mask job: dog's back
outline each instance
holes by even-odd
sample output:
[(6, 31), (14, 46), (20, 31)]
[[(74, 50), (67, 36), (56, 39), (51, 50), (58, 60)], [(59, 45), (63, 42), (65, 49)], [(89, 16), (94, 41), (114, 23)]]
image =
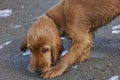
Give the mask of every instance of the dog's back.
[(71, 24), (75, 21), (81, 24), (83, 23), (84, 24), (91, 25), (92, 30), (96, 30), (97, 28), (102, 26), (108, 23), (113, 19), (120, 14), (120, 0), (61, 0), (61, 2), (52, 8), (48, 11), (48, 15), (51, 16), (58, 26), (59, 31), (63, 30), (64, 32), (63, 27), (67, 27), (66, 26)]
[[(93, 25), (95, 27), (99, 27), (109, 22), (114, 18), (120, 14), (120, 0), (73, 0), (75, 1), (71, 0), (63, 0), (65, 1), (64, 8), (65, 6), (64, 10), (67, 17), (67, 18), (71, 17), (70, 18), (75, 19), (73, 18), (75, 17), (72, 18), (72, 14), (73, 16), (76, 15), (78, 18), (79, 16), (80, 21), (85, 21), (86, 24), (88, 21), (88, 24)], [(70, 19), (67, 20), (69, 21), (65, 21), (68, 22), (70, 21)]]

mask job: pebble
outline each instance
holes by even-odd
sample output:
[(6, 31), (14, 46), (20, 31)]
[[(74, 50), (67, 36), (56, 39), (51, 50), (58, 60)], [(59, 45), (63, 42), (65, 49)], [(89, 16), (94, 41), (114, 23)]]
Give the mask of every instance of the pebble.
[(111, 67), (112, 66), (111, 62), (110, 64), (107, 64), (107, 67)]
[(78, 67), (78, 65), (76, 65), (71, 67), (74, 69), (77, 69)]
[(21, 8), (24, 9), (24, 5), (22, 5)]
[(100, 65), (98, 65), (94, 67), (94, 69), (101, 70), (103, 70), (102, 66)]

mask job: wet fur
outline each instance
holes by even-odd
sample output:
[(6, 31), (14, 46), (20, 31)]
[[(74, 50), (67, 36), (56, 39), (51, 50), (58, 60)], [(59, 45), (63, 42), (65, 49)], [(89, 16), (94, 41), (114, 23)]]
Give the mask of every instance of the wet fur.
[[(56, 39), (59, 40), (61, 40), (56, 38), (59, 36), (65, 35), (70, 39), (72, 40), (72, 45), (68, 53), (60, 59), (60, 60), (55, 66), (51, 67), (46, 71), (42, 73), (41, 77), (46, 78), (52, 78), (61, 75), (64, 71), (65, 73), (66, 69), (74, 63), (78, 61), (80, 62), (83, 61), (87, 60), (89, 58), (93, 45), (94, 33), (97, 29), (106, 24), (109, 23), (109, 22), (120, 14), (120, 0), (60, 0), (60, 2), (56, 5), (47, 11), (43, 16), (48, 17), (48, 18), (41, 23), (42, 27), (44, 27), (45, 23), (43, 22), (46, 22), (50, 20), (52, 20), (52, 23), (54, 23), (54, 27), (50, 24), (46, 24), (46, 28), (49, 30), (50, 29), (52, 29), (53, 35), (50, 31), (50, 34), (47, 34), (43, 32), (44, 29), (37, 28), (32, 26), (34, 28), (30, 28), (33, 29), (38, 30), (38, 34), (31, 33), (33, 32), (33, 30), (31, 31), (29, 30), (27, 34), (32, 34), (32, 35), (29, 40), (33, 43), (33, 42), (31, 39), (32, 37), (37, 35), (39, 34), (43, 34), (45, 35), (41, 37), (47, 36), (46, 39), (50, 39), (50, 36), (58, 36), (51, 40), (57, 42)], [(44, 19), (45, 18), (41, 17), (40, 18), (37, 22), (38, 23), (42, 21), (38, 21)], [(39, 41), (43, 42), (45, 41), (40, 39), (40, 40), (36, 42), (39, 43)], [(57, 46), (52, 47), (55, 48), (57, 48)], [(52, 54), (56, 54), (54, 51)], [(52, 28), (57, 28), (53, 30)], [(39, 35), (36, 39), (40, 37)], [(29, 42), (26, 43), (29, 44)], [(63, 46), (61, 45), (60, 45), (61, 47)], [(54, 43), (50, 44), (51, 45)], [(62, 44), (61, 42), (60, 44)], [(52, 27), (49, 27), (50, 26)]]

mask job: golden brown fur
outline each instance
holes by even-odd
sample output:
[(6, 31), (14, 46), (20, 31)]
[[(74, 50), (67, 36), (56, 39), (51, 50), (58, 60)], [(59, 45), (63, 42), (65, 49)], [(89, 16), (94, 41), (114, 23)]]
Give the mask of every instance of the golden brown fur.
[[(30, 69), (30, 66), (32, 70), (29, 71), (33, 71), (33, 72), (37, 69), (39, 69), (43, 71), (46, 71), (51, 65), (52, 64), (51, 59), (53, 59), (53, 63), (55, 64), (57, 60), (58, 60), (60, 56), (62, 51), (63, 51), (63, 47), (61, 39), (58, 34), (59, 34), (57, 29), (55, 23), (45, 15), (42, 15), (32, 26), (27, 33), (27, 35), (22, 44), (21, 50), (25, 51), (23, 50), (27, 49), (27, 46), (31, 51), (31, 59), (29, 67), (28, 65), (29, 69)], [(42, 25), (43, 24), (45, 25)]]
[[(71, 65), (77, 61), (84, 61), (88, 59), (91, 52), (91, 50), (93, 46), (94, 31), (101, 26), (106, 24), (120, 14), (120, 0), (61, 0), (59, 3), (50, 9), (43, 15), (40, 18), (40, 19), (35, 22), (29, 30), (27, 34), (27, 40), (24, 40), (23, 44), (22, 49), (24, 50), (26, 44), (29, 46), (27, 47), (31, 49), (32, 53), (31, 57), (32, 57), (30, 65), (34, 72), (37, 68), (41, 68), (42, 70), (42, 72), (41, 77), (46, 78), (52, 78), (60, 75)], [(67, 54), (60, 59), (55, 66), (51, 67), (51, 55), (53, 55), (53, 58), (55, 62), (60, 56), (61, 51), (62, 53), (63, 47), (62, 42), (60, 38), (61, 35), (66, 35), (68, 38), (72, 40), (72, 46)], [(39, 52), (45, 47), (43, 46), (47, 46), (48, 51), (44, 54), (44, 58), (43, 56), (43, 53)], [(48, 66), (43, 66), (43, 65), (47, 65)]]

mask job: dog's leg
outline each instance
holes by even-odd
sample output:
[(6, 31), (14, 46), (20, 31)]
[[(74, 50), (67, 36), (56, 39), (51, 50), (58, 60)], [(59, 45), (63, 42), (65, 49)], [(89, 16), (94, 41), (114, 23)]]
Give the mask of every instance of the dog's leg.
[(93, 34), (89, 34), (90, 36), (90, 43), (83, 52), (79, 59), (78, 58), (78, 62), (83, 62), (89, 59), (91, 52), (93, 48), (93, 41), (94, 35)]
[(92, 46), (88, 47), (86, 50), (85, 48), (85, 52), (84, 50), (81, 56), (78, 60), (78, 62), (83, 62), (87, 60), (88, 60), (91, 53)]
[(41, 76), (41, 77), (46, 78), (51, 78), (61, 75), (67, 68), (78, 60), (82, 55), (85, 50), (89, 47), (90, 47), (91, 43), (91, 38), (88, 31), (86, 30), (80, 30), (77, 28), (73, 29), (75, 30), (69, 29), (73, 31), (70, 31), (70, 33), (68, 33), (68, 37), (69, 35), (72, 39), (72, 46), (68, 53), (64, 56), (62, 58), (59, 63), (55, 66), (51, 67), (52, 68), (48, 70), (50, 71), (44, 72)]
[(22, 42), (22, 44), (20, 48), (23, 52), (24, 51), (28, 49), (27, 46), (27, 38), (25, 37)]

